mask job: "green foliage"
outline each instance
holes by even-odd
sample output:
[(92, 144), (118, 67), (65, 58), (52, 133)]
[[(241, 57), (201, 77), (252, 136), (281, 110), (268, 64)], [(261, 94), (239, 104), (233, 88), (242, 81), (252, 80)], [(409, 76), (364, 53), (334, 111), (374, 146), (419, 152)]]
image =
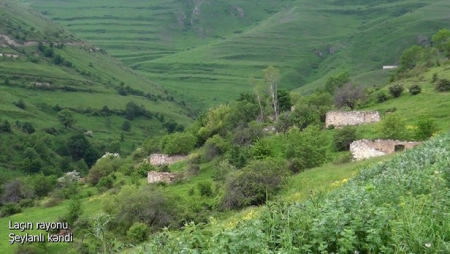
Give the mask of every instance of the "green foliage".
[(262, 138), (263, 139), (259, 139), (252, 147), (251, 150), (251, 154), (254, 159), (259, 160), (265, 159), (274, 156), (273, 151), (273, 149), (270, 142), (266, 139)]
[(12, 103), (17, 107), (23, 109), (27, 108), (26, 107), (26, 106), (25, 102), (21, 99), (17, 100), (19, 101)]
[(151, 228), (155, 229), (167, 226), (172, 222), (176, 221), (178, 212), (178, 206), (174, 199), (162, 191), (147, 185), (141, 187), (133, 186), (124, 186), (117, 195), (113, 195), (106, 200), (104, 206), (105, 211), (112, 215), (117, 226), (116, 231), (124, 236), (129, 228), (136, 222), (144, 223)]
[(219, 135), (214, 135), (213, 137), (209, 138), (206, 142), (204, 146), (205, 152), (205, 159), (208, 161), (212, 160), (215, 156), (221, 155), (225, 153), (230, 149), (231, 145), (228, 140), (225, 139)]
[(278, 161), (271, 159), (267, 160), (258, 160), (252, 162), (241, 170), (231, 172), (227, 177), (224, 188), (224, 195), (222, 199), (222, 205), (228, 209), (237, 209), (252, 205), (259, 205), (264, 203), (279, 191), (283, 185), (288, 174), (286, 162), (282, 161)]
[(277, 96), (279, 107), (280, 112), (289, 111), (291, 110), (292, 104), (290, 94), (288, 90), (284, 89), (278, 89), (277, 94)]
[(439, 53), (444, 53), (444, 54), (446, 57), (450, 57), (450, 32), (449, 30), (444, 28), (445, 29), (440, 29), (437, 34), (433, 35), (432, 39), (434, 47), (436, 48), (438, 52), (438, 57), (439, 55)]
[(403, 51), (403, 52), (400, 58), (400, 64), (399, 71), (404, 71), (413, 69), (420, 62), (423, 51), (422, 47), (418, 45), (414, 45), (409, 48)]
[(285, 155), (287, 159), (296, 159), (299, 165), (303, 165), (303, 169), (311, 168), (318, 166), (322, 164), (326, 161), (327, 157), (327, 148), (329, 143), (326, 137), (320, 130), (316, 127), (311, 126), (301, 131), (294, 129), (287, 133), (285, 137), (285, 145), (284, 149)]
[(68, 209), (68, 213), (66, 217), (66, 219), (69, 225), (74, 225), (75, 221), (82, 215), (83, 211), (81, 200), (78, 196), (74, 196), (70, 199)]
[(75, 120), (73, 116), (73, 112), (71, 110), (67, 109), (62, 109), (57, 115), (58, 119), (65, 128), (68, 128), (72, 126), (75, 122)]
[(3, 124), (0, 125), (0, 130), (1, 132), (10, 133), (12, 132), (11, 125), (9, 122), (10, 121), (5, 120), (3, 123)]
[(439, 91), (440, 92), (445, 92), (450, 91), (450, 80), (444, 78), (437, 81), (437, 82), (435, 86), (435, 90)]
[(167, 135), (164, 136), (161, 141), (161, 148), (163, 152), (170, 155), (183, 154), (187, 154), (194, 149), (195, 145), (196, 145), (197, 141), (196, 137), (192, 134), (188, 132), (183, 132), (181, 133), (175, 133)]
[(419, 119), (416, 124), (416, 128), (414, 132), (414, 135), (417, 140), (424, 140), (431, 137), (434, 134), (438, 131), (437, 125), (435, 121), (433, 119), (429, 118), (419, 118)]
[(340, 187), (325, 196), (321, 193), (311, 192), (307, 201), (301, 203), (281, 201), (269, 202), (265, 208), (259, 209), (257, 213), (250, 211), (234, 224), (232, 220), (225, 226), (213, 223), (206, 230), (191, 224), (186, 226), (183, 231), (174, 233), (167, 231), (155, 236), (149, 244), (145, 245), (146, 251), (158, 253), (207, 250), (213, 253), (225, 253), (231, 249), (239, 253), (352, 253), (356, 250), (360, 253), (443, 253), (450, 251), (447, 240), (450, 236), (448, 229), (450, 220), (446, 214), (438, 211), (447, 211), (450, 206), (450, 202), (447, 198), (450, 184), (450, 173), (448, 166), (450, 136), (447, 134), (416, 149), (410, 150), (389, 161), (373, 164), (359, 171), (358, 176), (333, 183), (333, 187)]
[(356, 128), (350, 126), (346, 126), (341, 129), (336, 129), (333, 138), (333, 144), (334, 148), (338, 151), (348, 151), (352, 142), (358, 139), (357, 131)]
[(380, 104), (381, 103), (388, 100), (389, 98), (387, 94), (383, 91), (381, 91), (376, 94), (377, 100)]
[(341, 87), (345, 84), (351, 82), (350, 76), (348, 71), (344, 72), (339, 74), (340, 75), (332, 76), (328, 77), (328, 78), (325, 84), (325, 90), (329, 93), (333, 95), (336, 89)]
[[(97, 185), (101, 179), (101, 178), (106, 176), (116, 171), (120, 168), (123, 163), (122, 159), (118, 157), (111, 156), (107, 156), (107, 157), (99, 159), (92, 167), (89, 171), (89, 172), (86, 178), (86, 181), (92, 185)], [(103, 185), (104, 183), (106, 188), (112, 184), (110, 180), (105, 178), (103, 181)]]
[(416, 95), (420, 93), (421, 93), (422, 89), (421, 89), (420, 85), (416, 84), (412, 85), (411, 85), (408, 90), (410, 91), (408, 92), (412, 95)]
[(432, 83), (436, 83), (439, 79), (438, 77), (438, 73), (433, 73), (432, 78)]
[(144, 242), (146, 240), (147, 240), (149, 233), (149, 229), (147, 225), (143, 223), (137, 222), (131, 226), (127, 232), (127, 236), (132, 243), (137, 244)]
[(130, 122), (126, 120), (127, 121), (124, 121), (121, 127), (122, 130), (128, 132), (131, 130), (131, 124)]
[(100, 156), (97, 151), (92, 145), (85, 137), (83, 134), (76, 134), (68, 138), (66, 145), (67, 149), (73, 160), (78, 161), (82, 159), (86, 162), (89, 168), (90, 167), (95, 163)]
[(403, 118), (396, 114), (389, 114), (385, 116), (385, 117), (381, 122), (380, 127), (380, 131), (383, 138), (392, 139), (403, 139), (407, 137), (407, 133), (406, 124), (405, 120)]
[(22, 209), (19, 204), (13, 203), (4, 203), (0, 208), (0, 218), (9, 216), (22, 212)]
[(211, 181), (202, 181), (197, 183), (197, 187), (201, 196), (210, 197), (213, 195), (212, 185)]
[(404, 91), (404, 87), (400, 84), (395, 84), (391, 86), (390, 85), (389, 90), (390, 94), (395, 98), (400, 97), (403, 91)]
[(198, 131), (198, 134), (205, 142), (208, 138), (218, 134), (225, 137), (227, 124), (226, 120), (231, 110), (229, 106), (225, 105), (221, 105), (214, 108), (209, 109), (205, 116), (201, 120), (201, 126)]
[(350, 83), (347, 83), (342, 86), (337, 88), (336, 87), (334, 98), (334, 104), (337, 108), (341, 108), (347, 106), (352, 110), (356, 107), (357, 104), (364, 102), (367, 96), (367, 92), (366, 92), (365, 88), (359, 85), (354, 85)]
[(100, 178), (100, 179), (96, 185), (96, 187), (103, 191), (110, 189), (114, 186), (114, 180), (112, 176), (111, 175), (107, 175)]

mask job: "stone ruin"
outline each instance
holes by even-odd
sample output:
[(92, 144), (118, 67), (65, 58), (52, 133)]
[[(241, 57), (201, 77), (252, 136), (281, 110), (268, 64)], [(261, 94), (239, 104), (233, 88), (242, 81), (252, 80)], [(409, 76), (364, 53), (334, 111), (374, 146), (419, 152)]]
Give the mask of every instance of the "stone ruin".
[(182, 156), (178, 155), (174, 156), (170, 156), (165, 154), (153, 154), (148, 158), (144, 160), (146, 161), (144, 162), (149, 163), (154, 166), (169, 165), (170, 165), (185, 159), (188, 156)]
[(393, 140), (369, 140), (363, 139), (365, 140), (359, 140), (355, 141), (350, 144), (350, 152), (352, 153), (353, 159), (357, 161), (389, 154), (396, 152), (405, 150), (410, 149), (422, 143), (420, 142), (416, 142)]
[(175, 179), (176, 175), (177, 174), (166, 172), (161, 172), (153, 171), (149, 171), (147, 176), (148, 183), (152, 183), (165, 182), (169, 184)]
[(326, 119), (325, 124), (327, 129), (329, 126), (340, 127), (350, 125), (358, 125), (378, 122), (381, 120), (380, 115), (378, 111), (352, 111), (348, 112), (340, 111), (331, 111), (326, 113)]

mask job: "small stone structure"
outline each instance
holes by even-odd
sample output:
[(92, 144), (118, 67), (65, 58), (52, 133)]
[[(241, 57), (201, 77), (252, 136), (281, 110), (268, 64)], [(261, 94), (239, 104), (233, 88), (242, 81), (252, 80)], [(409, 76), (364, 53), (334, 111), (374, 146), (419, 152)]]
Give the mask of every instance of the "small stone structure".
[(174, 180), (176, 175), (173, 173), (165, 172), (149, 171), (147, 172), (148, 176), (147, 179), (149, 184), (150, 183), (154, 183), (163, 182), (170, 183)]
[(148, 158), (144, 160), (146, 161), (144, 162), (149, 163), (154, 166), (169, 165), (170, 165), (185, 159), (188, 156), (178, 156), (180, 155), (175, 156), (171, 156), (164, 154), (153, 154)]
[(20, 56), (16, 54), (1, 53), (0, 52), (0, 57), (4, 57), (2, 56), (9, 58), (17, 58)]
[(325, 123), (327, 128), (331, 126), (338, 127), (349, 125), (358, 125), (370, 123), (375, 123), (380, 121), (380, 115), (378, 111), (352, 111), (348, 112), (342, 111), (331, 111), (326, 113), (326, 119)]
[(368, 140), (359, 140), (355, 141), (350, 144), (350, 151), (352, 154), (353, 158), (357, 161), (389, 154), (399, 151), (401, 151), (415, 147), (417, 145), (421, 144), (421, 142), (416, 142), (393, 140)]
[(396, 65), (385, 65), (384, 67), (383, 65), (383, 70), (390, 69), (395, 69), (399, 67)]

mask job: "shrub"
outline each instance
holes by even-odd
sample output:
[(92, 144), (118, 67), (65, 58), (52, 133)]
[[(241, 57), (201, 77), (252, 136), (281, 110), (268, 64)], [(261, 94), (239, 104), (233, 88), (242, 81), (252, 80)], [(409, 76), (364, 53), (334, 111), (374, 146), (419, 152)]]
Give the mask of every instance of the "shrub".
[(436, 83), (435, 88), (437, 91), (442, 92), (450, 91), (450, 81), (447, 79), (441, 79)]
[(421, 93), (421, 89), (420, 85), (416, 84), (415, 84), (409, 87), (409, 93), (412, 95), (416, 95), (420, 93)]
[(271, 144), (269, 142), (267, 139), (260, 139), (252, 146), (251, 151), (252, 157), (255, 159), (263, 159), (274, 156)]
[(427, 118), (421, 118), (423, 119), (419, 119), (416, 124), (417, 128), (416, 127), (414, 135), (417, 140), (424, 140), (430, 137), (437, 131), (437, 127), (436, 123), (433, 119)]
[(135, 244), (138, 244), (144, 242), (148, 237), (149, 233), (149, 229), (147, 225), (143, 223), (136, 222), (131, 226), (127, 232), (127, 236), (130, 240), (132, 242)]
[(210, 161), (211, 160), (217, 156), (223, 154), (229, 150), (230, 148), (230, 143), (225, 139), (219, 135), (214, 135), (214, 136), (208, 139), (205, 144), (205, 148), (204, 157), (206, 161)]
[(377, 96), (377, 100), (380, 104), (381, 103), (388, 100), (389, 98), (387, 94), (383, 91), (382, 91), (378, 93), (377, 92), (376, 98)]
[(357, 140), (357, 132), (355, 128), (350, 126), (345, 126), (344, 128), (336, 130), (333, 137), (333, 144), (334, 148), (338, 151), (348, 151), (350, 147), (350, 145), (353, 141)]
[(192, 134), (190, 133), (185, 132), (181, 133), (174, 133), (163, 137), (161, 143), (161, 147), (164, 153), (166, 153), (170, 155), (183, 154), (187, 154), (194, 149), (195, 146), (197, 141), (196, 137)]
[(12, 103), (17, 107), (18, 107), (22, 109), (25, 109), (26, 107), (26, 106), (25, 102), (21, 99), (17, 100), (19, 101)]
[(201, 196), (211, 197), (213, 194), (212, 187), (212, 183), (209, 181), (201, 181), (203, 182), (199, 182), (197, 185), (198, 188)]
[(222, 206), (228, 209), (237, 209), (252, 205), (261, 205), (268, 199), (276, 194), (282, 187), (288, 174), (287, 166), (284, 161), (276, 161), (272, 159), (254, 161), (241, 170), (230, 173), (226, 180), (224, 188), (224, 195), (222, 199)]
[(124, 121), (121, 127), (122, 130), (128, 132), (131, 130), (131, 124), (130, 122), (126, 120), (127, 121)]
[(3, 217), (9, 216), (15, 214), (22, 212), (22, 209), (20, 205), (18, 204), (12, 203), (8, 203), (4, 205), (3, 205), (0, 210), (0, 218)]
[(61, 203), (63, 201), (59, 198), (50, 198), (50, 199), (42, 205), (46, 208), (53, 207)]
[(390, 94), (395, 98), (400, 97), (403, 91), (404, 91), (404, 87), (403, 86), (399, 84), (396, 84), (391, 86), (390, 85), (389, 90)]
[(107, 176), (101, 177), (99, 181), (96, 186), (98, 188), (102, 190), (107, 190), (112, 188), (114, 184), (114, 181), (110, 174)]
[(319, 166), (326, 161), (327, 157), (327, 148), (329, 144), (328, 141), (322, 132), (316, 127), (311, 126), (300, 132), (300, 131), (296, 129), (291, 130), (285, 137), (285, 145), (284, 149), (285, 155), (287, 159), (291, 159), (296, 158), (301, 160), (303, 164), (305, 169), (314, 167)]
[(436, 83), (438, 80), (438, 73), (433, 73), (432, 79), (432, 83)]
[(385, 117), (381, 123), (380, 128), (381, 133), (383, 137), (383, 138), (392, 139), (401, 139), (405, 138), (406, 134), (406, 124), (404, 119), (399, 116), (395, 114), (390, 114)]

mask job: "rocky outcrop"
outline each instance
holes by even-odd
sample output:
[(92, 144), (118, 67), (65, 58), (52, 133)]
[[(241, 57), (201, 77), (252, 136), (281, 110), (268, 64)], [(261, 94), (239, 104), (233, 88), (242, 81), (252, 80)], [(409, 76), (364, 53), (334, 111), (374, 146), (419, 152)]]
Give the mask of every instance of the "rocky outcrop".
[(402, 151), (408, 149), (410, 149), (422, 143), (420, 142), (416, 142), (393, 140), (358, 140), (350, 143), (350, 152), (352, 153), (353, 159), (357, 161), (380, 156), (393, 153), (398, 151)]

